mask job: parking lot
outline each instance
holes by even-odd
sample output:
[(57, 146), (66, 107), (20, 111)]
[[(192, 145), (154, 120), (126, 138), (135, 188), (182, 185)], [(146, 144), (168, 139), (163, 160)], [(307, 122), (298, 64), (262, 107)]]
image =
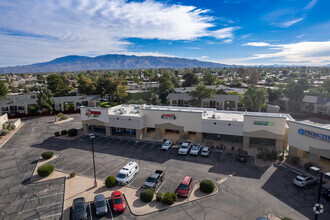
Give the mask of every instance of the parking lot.
[[(97, 178), (103, 180), (110, 175), (116, 175), (121, 168), (131, 160), (138, 161), (141, 170), (129, 185), (139, 189), (150, 173), (156, 169), (165, 170), (165, 180), (156, 190), (163, 192), (169, 191), (173, 192), (181, 179), (185, 175), (191, 175), (196, 182), (208, 177), (215, 181), (219, 189), (218, 193), (211, 197), (176, 206), (167, 210), (142, 216), (134, 216), (128, 208), (123, 214), (113, 217), (117, 219), (252, 219), (272, 213), (294, 219), (314, 219), (314, 213), (312, 209), (317, 199), (317, 185), (304, 189), (294, 186), (292, 180), (295, 175), (289, 167), (280, 167), (268, 166), (260, 168), (254, 165), (254, 158), (249, 158), (248, 164), (237, 162), (233, 153), (229, 150), (221, 153), (214, 151), (208, 159), (200, 156), (179, 156), (175, 147), (167, 152), (160, 150), (161, 143), (141, 141), (123, 138), (106, 137), (97, 135), (94, 141), (95, 150)], [(32, 173), (35, 165), (34, 161), (46, 150), (53, 150), (60, 157), (52, 162), (56, 169), (68, 172), (74, 171), (79, 175), (93, 178), (93, 172), (91, 146), (91, 141), (86, 134), (74, 140), (65, 140), (53, 137), (55, 131), (73, 127), (80, 128), (81, 124), (77, 115), (70, 125), (63, 124), (58, 126), (52, 124), (53, 117), (46, 117), (27, 120), (23, 128), (16, 133), (3, 147), (0, 151), (0, 219), (60, 219), (60, 211), (63, 204), (62, 195), (64, 185), (56, 180), (48, 181), (38, 184), (30, 184), (28, 180)], [(327, 219), (330, 214), (330, 205), (322, 201), (324, 212), (318, 219)]]

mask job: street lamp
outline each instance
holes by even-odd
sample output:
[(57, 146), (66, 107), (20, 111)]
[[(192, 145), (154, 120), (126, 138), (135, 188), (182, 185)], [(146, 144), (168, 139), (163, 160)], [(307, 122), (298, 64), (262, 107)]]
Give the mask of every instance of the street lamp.
[(324, 176), (329, 179), (330, 179), (330, 173), (325, 173), (320, 170), (320, 168), (313, 166), (311, 168), (310, 166), (310, 171), (314, 173), (319, 173), (320, 175), (320, 181), (319, 185), (318, 194), (317, 202), (314, 207), (313, 209), (315, 213), (315, 220), (319, 219), (318, 218), (318, 215), (323, 213), (323, 206), (324, 205), (320, 204), (321, 192), (323, 177)]
[(93, 139), (95, 139), (95, 135), (93, 134), (89, 134), (90, 140), (91, 138), (92, 148), (93, 163), (94, 173), (94, 187), (97, 187), (96, 174), (95, 163), (94, 148), (93, 143)]

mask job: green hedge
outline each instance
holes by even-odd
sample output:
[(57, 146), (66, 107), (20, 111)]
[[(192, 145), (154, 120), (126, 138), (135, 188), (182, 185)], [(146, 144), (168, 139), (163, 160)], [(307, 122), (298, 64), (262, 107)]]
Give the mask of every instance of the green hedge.
[(172, 205), (177, 199), (177, 194), (175, 193), (166, 192), (163, 196), (162, 198), (162, 202), (165, 204)]
[(61, 135), (66, 135), (68, 133), (67, 130), (62, 130), (61, 133)]
[(43, 165), (38, 168), (37, 172), (40, 177), (46, 177), (50, 175), (54, 170), (54, 166), (51, 164), (45, 164), (47, 165)]
[(154, 196), (154, 192), (152, 190), (148, 189), (144, 189), (140, 194), (140, 200), (144, 202), (150, 202), (152, 201)]
[(74, 128), (68, 130), (68, 135), (71, 136), (76, 136), (78, 134), (78, 130)]
[(71, 179), (72, 178), (76, 176), (76, 173), (75, 172), (71, 172), (70, 175)]
[(117, 183), (116, 178), (113, 176), (108, 176), (105, 181), (105, 185), (107, 188), (111, 188), (115, 186)]
[(58, 136), (61, 136), (61, 133), (58, 131), (57, 131), (53, 134), (57, 137)]
[(156, 198), (157, 202), (161, 202), (163, 195), (163, 193), (159, 192), (156, 193)]
[(200, 190), (205, 193), (212, 193), (214, 190), (215, 186), (213, 182), (210, 180), (206, 179), (200, 182)]
[(0, 133), (1, 136), (4, 136), (10, 133), (11, 132), (7, 129), (3, 129)]
[(47, 151), (41, 154), (42, 158), (47, 160), (48, 159), (52, 158), (54, 154), (54, 152), (52, 151)]

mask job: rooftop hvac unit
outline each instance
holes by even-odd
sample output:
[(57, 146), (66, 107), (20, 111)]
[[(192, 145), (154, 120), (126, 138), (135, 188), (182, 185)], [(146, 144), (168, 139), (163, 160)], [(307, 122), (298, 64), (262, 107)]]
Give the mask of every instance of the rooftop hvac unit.
[(237, 118), (232, 118), (233, 121), (237, 121)]
[(216, 117), (215, 113), (214, 115), (213, 113), (212, 118), (215, 119)]

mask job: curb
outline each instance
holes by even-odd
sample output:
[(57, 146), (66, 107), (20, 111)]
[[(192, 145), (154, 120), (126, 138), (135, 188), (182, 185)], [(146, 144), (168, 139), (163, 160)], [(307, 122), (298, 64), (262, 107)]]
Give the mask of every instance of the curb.
[(20, 127), (23, 127), (25, 123), (23, 121), (20, 126), (19, 124), (19, 126), (8, 138), (5, 142), (1, 144), (0, 149), (4, 146), (2, 145), (4, 145), (8, 142), (6, 141), (9, 141), (14, 134), (19, 130), (22, 128)]
[[(189, 201), (185, 201), (179, 204), (175, 204), (174, 202), (174, 204), (167, 207), (152, 211), (141, 214), (135, 214), (132, 210), (129, 204), (127, 202), (127, 205), (129, 208), (132, 214), (136, 216), (146, 216), (146, 215), (154, 213), (163, 211), (177, 206), (189, 203), (200, 200), (206, 198), (216, 195), (219, 191), (218, 186), (215, 185), (216, 191), (211, 194), (206, 195), (200, 198)], [(126, 201), (127, 201), (126, 197), (124, 194)]]

